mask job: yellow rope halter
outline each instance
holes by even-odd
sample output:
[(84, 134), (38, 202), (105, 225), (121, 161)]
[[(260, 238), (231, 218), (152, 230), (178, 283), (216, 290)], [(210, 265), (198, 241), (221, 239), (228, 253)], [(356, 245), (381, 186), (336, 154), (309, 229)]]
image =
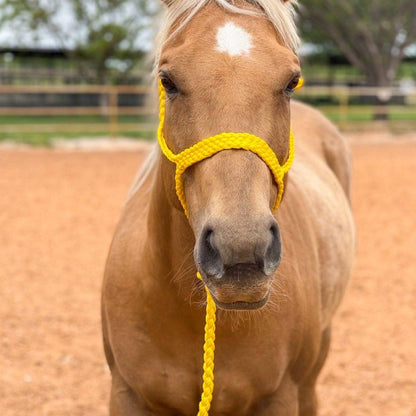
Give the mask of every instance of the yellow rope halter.
[[(223, 150), (236, 149), (242, 149), (250, 151), (259, 156), (266, 164), (272, 173), (278, 188), (278, 193), (274, 207), (274, 211), (279, 207), (284, 191), (284, 176), (292, 165), (294, 157), (294, 135), (290, 128), (289, 147), (289, 152), (286, 162), (281, 166), (272, 148), (263, 140), (253, 134), (245, 133), (222, 133), (202, 140), (178, 154), (174, 154), (168, 147), (163, 134), (165, 114), (166, 93), (159, 80), (159, 101), (160, 107), (159, 116), (158, 141), (164, 155), (172, 162), (176, 164), (175, 180), (176, 184), (176, 192), (186, 215), (189, 218), (182, 181), (182, 175), (187, 168)], [(205, 287), (207, 298), (204, 346), (203, 382), (201, 399), (199, 405), (198, 416), (207, 416), (210, 408), (213, 395), (214, 383), (214, 362), (216, 307), (208, 288)], [(304, 84), (301, 77), (295, 90), (299, 88)], [(196, 276), (202, 281), (199, 271)]]

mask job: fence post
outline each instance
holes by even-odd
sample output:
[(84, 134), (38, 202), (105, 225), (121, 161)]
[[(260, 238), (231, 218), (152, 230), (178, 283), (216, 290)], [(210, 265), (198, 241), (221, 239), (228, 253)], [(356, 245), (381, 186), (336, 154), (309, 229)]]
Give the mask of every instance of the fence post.
[(117, 138), (118, 132), (118, 91), (116, 87), (111, 87), (109, 94), (109, 118), (110, 125), (109, 127), (111, 140)]

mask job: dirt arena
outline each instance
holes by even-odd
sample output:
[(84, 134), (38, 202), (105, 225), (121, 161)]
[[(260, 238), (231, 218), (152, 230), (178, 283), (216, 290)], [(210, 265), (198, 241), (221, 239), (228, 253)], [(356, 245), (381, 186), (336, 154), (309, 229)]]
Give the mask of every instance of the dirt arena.
[[(106, 416), (110, 381), (102, 350), (99, 310), (101, 282), (106, 255), (119, 212), (130, 183), (143, 157), (143, 151), (102, 151), (86, 152), (61, 150), (2, 149), (0, 155), (0, 416)], [(331, 352), (319, 384), (321, 416), (416, 416), (416, 140), (379, 140), (378, 136), (371, 140), (353, 140), (354, 165), (353, 203), (358, 233), (358, 252), (354, 274), (346, 297), (335, 319)]]

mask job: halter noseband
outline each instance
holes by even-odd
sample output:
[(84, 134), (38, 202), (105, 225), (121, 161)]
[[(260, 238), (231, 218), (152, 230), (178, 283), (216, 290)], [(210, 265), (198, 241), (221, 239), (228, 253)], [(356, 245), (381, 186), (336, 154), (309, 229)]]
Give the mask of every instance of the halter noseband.
[[(160, 106), (159, 115), (158, 141), (164, 155), (172, 162), (176, 164), (175, 183), (176, 181), (176, 192), (186, 215), (189, 218), (183, 186), (182, 175), (187, 168), (223, 150), (238, 149), (243, 149), (253, 152), (263, 160), (269, 168), (272, 173), (278, 188), (278, 192), (274, 206), (274, 212), (279, 207), (284, 191), (284, 175), (289, 171), (294, 159), (294, 138), (292, 128), (290, 128), (289, 145), (289, 154), (285, 163), (281, 166), (276, 155), (267, 143), (262, 139), (252, 134), (246, 133), (235, 133), (231, 132), (215, 135), (202, 140), (190, 147), (175, 155), (169, 148), (165, 140), (163, 133), (165, 114), (165, 109), (166, 93), (160, 81), (159, 82), (159, 102)], [(302, 86), (303, 82), (301, 77), (296, 90)]]

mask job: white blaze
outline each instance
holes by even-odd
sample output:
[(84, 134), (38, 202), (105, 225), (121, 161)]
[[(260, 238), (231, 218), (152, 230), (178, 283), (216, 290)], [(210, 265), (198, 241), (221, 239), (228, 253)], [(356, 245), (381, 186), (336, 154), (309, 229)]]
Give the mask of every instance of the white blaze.
[(221, 52), (227, 52), (231, 56), (236, 56), (245, 54), (249, 56), (252, 45), (252, 38), (250, 34), (244, 29), (242, 27), (238, 26), (231, 22), (228, 22), (222, 27), (218, 29), (217, 36), (217, 50)]

